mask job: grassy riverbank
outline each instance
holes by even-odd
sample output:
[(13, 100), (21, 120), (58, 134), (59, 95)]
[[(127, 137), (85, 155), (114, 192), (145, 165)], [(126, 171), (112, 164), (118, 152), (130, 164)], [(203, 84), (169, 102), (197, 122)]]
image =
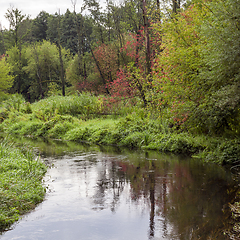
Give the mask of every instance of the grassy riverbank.
[(153, 117), (149, 112), (137, 107), (131, 109), (123, 108), (116, 112), (106, 116), (105, 111), (101, 105), (101, 101), (97, 98), (88, 94), (84, 94), (79, 96), (73, 96), (63, 97), (57, 96), (48, 98), (32, 104), (26, 103), (20, 98), (16, 97), (6, 102), (2, 106), (0, 114), (2, 119), (0, 126), (0, 130), (5, 133), (29, 136), (36, 138), (39, 137), (77, 141), (84, 141), (96, 144), (109, 145), (115, 145), (133, 148), (148, 149), (181, 154), (186, 154), (209, 161), (221, 164), (228, 164), (232, 166), (238, 165), (240, 161), (240, 142), (237, 138), (233, 139), (206, 135), (195, 135), (173, 128), (165, 119)]
[[(14, 96), (10, 99), (2, 104), (0, 110), (0, 130), (3, 134), (29, 136), (33, 138), (40, 138), (59, 139), (80, 142), (86, 142), (103, 145), (114, 145), (139, 149), (154, 150), (179, 154), (186, 154), (206, 161), (229, 165), (234, 168), (238, 166), (240, 162), (240, 141), (236, 138), (230, 138), (205, 135), (194, 135), (173, 126), (165, 119), (154, 116), (148, 111), (137, 106), (130, 108), (120, 107), (116, 112), (104, 110), (100, 99), (89, 94), (62, 97), (58, 96), (48, 98), (32, 104), (27, 103), (19, 96)], [(1, 142), (1, 156), (0, 174), (1, 182), (0, 191), (1, 213), (1, 229), (8, 227), (24, 213), (35, 207), (35, 205), (43, 199), (44, 195), (44, 190), (41, 184), (41, 180), (46, 169), (40, 161), (33, 161), (33, 156), (31, 152), (10, 147), (7, 143)], [(231, 206), (235, 219), (239, 217), (239, 212), (237, 208), (239, 199), (237, 197), (235, 203)], [(238, 225), (238, 221), (234, 220)]]
[(43, 199), (45, 194), (45, 190), (42, 184), (42, 178), (46, 171), (45, 165), (38, 159), (36, 159), (34, 154), (32, 150), (25, 148), (21, 148), (21, 150), (12, 145), (8, 140), (1, 140), (0, 145), (0, 232), (7, 228), (12, 224), (19, 219), (21, 215), (35, 208), (36, 204), (40, 203)]

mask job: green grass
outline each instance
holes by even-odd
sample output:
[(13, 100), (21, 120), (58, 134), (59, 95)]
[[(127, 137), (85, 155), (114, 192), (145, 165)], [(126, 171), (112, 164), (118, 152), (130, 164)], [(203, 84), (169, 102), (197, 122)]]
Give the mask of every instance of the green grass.
[(32, 105), (31, 110), (37, 114), (44, 120), (56, 114), (62, 115), (66, 115), (77, 116), (80, 118), (87, 119), (91, 118), (95, 116), (99, 113), (99, 104), (100, 104), (97, 97), (92, 95), (88, 93), (84, 93), (80, 95), (74, 95), (62, 97), (60, 96), (52, 96), (46, 99), (42, 100), (39, 101), (33, 104)]
[(46, 166), (41, 162), (39, 158), (35, 158), (35, 155), (32, 150), (25, 148), (21, 150), (15, 147), (6, 140), (1, 140), (0, 147), (0, 230), (2, 231), (7, 228), (12, 224), (19, 219), (21, 215), (29, 211), (35, 207), (39, 203), (43, 200), (45, 194), (45, 190), (42, 184), (42, 178), (46, 171)]
[(209, 161), (225, 164), (240, 165), (240, 145), (239, 141), (214, 137), (215, 138), (204, 135), (192, 135), (186, 132), (182, 132), (170, 127), (172, 125), (165, 119), (152, 118), (147, 110), (133, 108), (130, 114), (121, 116), (115, 115), (109, 116), (103, 115), (101, 107), (101, 100), (95, 96), (87, 93), (79, 95), (73, 95), (65, 97), (57, 96), (53, 96), (30, 105), (24, 102), (18, 95), (3, 103), (0, 112), (0, 116), (2, 116), (2, 124), (0, 124), (0, 130), (9, 134), (16, 134), (35, 137), (39, 137), (77, 141), (85, 141), (97, 144), (122, 146), (132, 148), (141, 148), (181, 154), (187, 154)]

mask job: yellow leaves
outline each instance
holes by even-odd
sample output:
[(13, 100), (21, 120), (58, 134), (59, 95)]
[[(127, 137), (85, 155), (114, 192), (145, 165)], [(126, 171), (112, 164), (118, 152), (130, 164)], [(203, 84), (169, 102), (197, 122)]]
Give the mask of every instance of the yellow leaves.
[(202, 23), (207, 10), (203, 7), (201, 8), (196, 5), (192, 5), (191, 7), (175, 16), (175, 18), (167, 19), (161, 23), (162, 41), (162, 50), (158, 55), (156, 61), (155, 70), (153, 78), (153, 83), (156, 87), (161, 101), (167, 103), (170, 111), (174, 108), (177, 110), (186, 109), (201, 97), (202, 92), (195, 90), (199, 87), (198, 76), (202, 61), (201, 58), (201, 50), (204, 43), (200, 33)]

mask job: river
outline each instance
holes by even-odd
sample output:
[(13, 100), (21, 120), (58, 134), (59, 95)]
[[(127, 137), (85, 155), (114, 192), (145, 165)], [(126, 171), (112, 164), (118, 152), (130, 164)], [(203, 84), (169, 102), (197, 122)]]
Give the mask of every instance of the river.
[(227, 210), (230, 199), (229, 193), (234, 185), (231, 173), (222, 167), (211, 164), (204, 164), (198, 160), (182, 156), (167, 155), (156, 152), (132, 151), (124, 149), (103, 148), (99, 146), (92, 146), (73, 143), (56, 142), (38, 142), (34, 143), (41, 155), (42, 160), (50, 167), (44, 179), (44, 183), (47, 188), (45, 200), (37, 206), (35, 210), (27, 214), (8, 231), (0, 235), (1, 240), (17, 239), (72, 240), (154, 240), (217, 239), (228, 239), (221, 233), (227, 224), (228, 218)]

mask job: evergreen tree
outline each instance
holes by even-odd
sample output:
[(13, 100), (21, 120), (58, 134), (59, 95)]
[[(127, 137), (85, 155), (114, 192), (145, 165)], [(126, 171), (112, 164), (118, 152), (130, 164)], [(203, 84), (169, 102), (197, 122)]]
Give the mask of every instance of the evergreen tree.
[(40, 41), (45, 40), (47, 39), (47, 35), (48, 23), (49, 14), (44, 11), (41, 11), (35, 19), (33, 20), (32, 25), (32, 35), (34, 40), (36, 41)]
[(77, 30), (75, 24), (76, 19), (75, 18), (74, 13), (72, 13), (67, 9), (66, 13), (63, 15), (61, 23), (62, 34), (61, 37), (62, 46), (65, 48), (70, 50), (72, 52), (70, 53), (76, 54), (78, 51), (78, 37)]

